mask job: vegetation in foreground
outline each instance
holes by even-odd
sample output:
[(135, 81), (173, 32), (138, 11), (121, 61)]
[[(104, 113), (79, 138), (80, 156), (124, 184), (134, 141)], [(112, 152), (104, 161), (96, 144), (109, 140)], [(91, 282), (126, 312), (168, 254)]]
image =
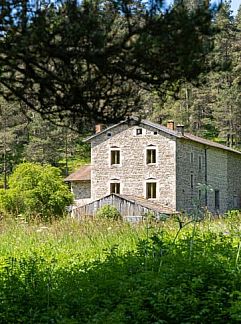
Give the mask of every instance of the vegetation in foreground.
[(0, 323), (7, 323), (215, 323), (239, 323), (241, 319), (241, 288), (240, 257), (241, 241), (240, 226), (241, 214), (231, 213), (223, 219), (207, 220), (189, 223), (180, 230), (180, 223), (170, 219), (164, 223), (147, 223), (132, 225), (107, 219), (78, 222), (72, 219), (62, 219), (51, 224), (26, 223), (24, 219), (5, 219), (0, 222)]

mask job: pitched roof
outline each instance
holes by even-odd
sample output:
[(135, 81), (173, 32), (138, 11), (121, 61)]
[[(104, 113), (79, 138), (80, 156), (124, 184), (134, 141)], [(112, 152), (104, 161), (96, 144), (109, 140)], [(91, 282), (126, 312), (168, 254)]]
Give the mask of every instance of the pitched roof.
[[(209, 146), (239, 154), (241, 155), (241, 152), (219, 143), (208, 140), (194, 135), (189, 133), (184, 133), (184, 135), (183, 135), (175, 130), (172, 130), (160, 124), (154, 123), (148, 120), (141, 119), (143, 120), (139, 121), (137, 118), (133, 117), (130, 119), (141, 124), (152, 127), (157, 130), (159, 130), (176, 138), (180, 138), (193, 141), (204, 145)], [(87, 138), (85, 141), (88, 142), (100, 135), (105, 133), (125, 123), (129, 123), (129, 120), (124, 120), (116, 124), (109, 127), (108, 127), (102, 131)]]
[(179, 212), (167, 206), (165, 206), (160, 203), (156, 201), (152, 201), (141, 197), (139, 197), (132, 195), (128, 195), (116, 194), (112, 193), (96, 200), (90, 202), (82, 206), (78, 206), (74, 208), (75, 212), (82, 211), (82, 212), (87, 214), (92, 213), (102, 206), (102, 203), (106, 204), (106, 199), (109, 200), (108, 204), (115, 205), (113, 200), (112, 199), (116, 197), (121, 200), (127, 201), (131, 203), (133, 205), (137, 205), (141, 207), (152, 211), (155, 213), (159, 214), (170, 215), (179, 214)]
[(131, 195), (115, 194), (111, 194), (131, 202), (135, 204), (137, 204), (145, 208), (155, 211), (159, 213), (168, 214), (178, 214), (178, 212), (169, 207), (162, 204), (156, 201), (149, 200), (142, 197)]
[(65, 177), (65, 181), (90, 181), (91, 179), (91, 165), (86, 165), (84, 166), (83, 166), (79, 169), (73, 173), (71, 174), (66, 178)]

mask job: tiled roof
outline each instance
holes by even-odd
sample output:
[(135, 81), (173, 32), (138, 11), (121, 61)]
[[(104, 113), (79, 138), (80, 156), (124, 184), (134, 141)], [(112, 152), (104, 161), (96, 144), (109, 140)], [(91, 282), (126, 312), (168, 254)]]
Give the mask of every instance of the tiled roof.
[[(141, 124), (152, 127), (165, 133), (175, 137), (177, 138), (181, 138), (195, 142), (205, 145), (221, 149), (235, 153), (240, 154), (241, 154), (241, 152), (224, 145), (215, 142), (196, 136), (189, 133), (184, 133), (184, 135), (183, 135), (175, 130), (172, 130), (160, 124), (154, 123), (150, 121), (146, 120), (142, 119), (144, 120), (139, 121), (135, 118), (131, 118), (132, 120), (137, 121)], [(102, 131), (89, 137), (85, 140), (86, 142), (90, 141), (94, 138), (104, 133), (109, 131), (114, 128), (117, 127), (122, 124), (127, 122), (129, 121), (125, 120), (119, 123), (106, 128)]]
[(65, 181), (90, 181), (91, 179), (91, 167), (90, 165), (87, 165), (83, 166), (79, 169), (73, 173), (71, 174), (66, 178), (65, 177)]
[(210, 146), (221, 149), (233, 152), (239, 154), (241, 154), (241, 152), (224, 145), (199, 137), (189, 133), (184, 133), (184, 134), (183, 138), (196, 142), (200, 143), (204, 145)]

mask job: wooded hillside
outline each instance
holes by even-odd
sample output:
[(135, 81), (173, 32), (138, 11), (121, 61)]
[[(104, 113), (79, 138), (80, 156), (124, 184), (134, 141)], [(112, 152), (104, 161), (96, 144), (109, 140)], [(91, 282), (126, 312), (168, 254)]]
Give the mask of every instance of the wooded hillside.
[[(89, 132), (93, 132), (93, 121), (117, 121), (122, 117), (134, 113), (155, 121), (162, 119), (164, 124), (170, 119), (185, 125), (186, 129), (192, 133), (241, 149), (241, 143), (241, 7), (234, 18), (231, 13), (229, 1), (224, 2), (223, 6), (218, 10), (199, 7), (195, 1), (186, 1), (180, 5), (178, 1), (165, 12), (157, 4), (153, 7), (144, 7), (137, 1), (133, 1), (129, 4), (121, 1), (121, 8), (113, 1), (99, 1), (97, 6), (93, 9), (87, 1), (71, 7), (51, 7), (51, 11), (35, 9), (35, 19), (29, 20), (30, 13), (24, 15), (23, 4), (29, 1), (18, 1), (21, 5), (15, 11), (15, 18), (11, 17), (11, 1), (5, 1), (1, 6), (3, 18), (1, 25), (0, 42), (1, 55), (0, 60), (0, 80), (2, 96), (0, 100), (0, 173), (2, 177), (1, 186), (6, 186), (6, 178), (15, 166), (24, 161), (33, 161), (60, 166), (65, 175), (79, 163), (88, 162), (89, 148), (80, 141)], [(58, 43), (59, 35), (66, 35), (66, 49), (72, 49), (69, 41), (70, 32), (81, 36), (82, 50), (86, 51), (81, 59), (77, 58), (81, 47), (75, 47), (76, 53), (62, 53), (62, 43)], [(87, 87), (88, 76), (94, 82), (88, 85), (91, 89), (82, 92), (72, 86), (81, 74), (83, 78), (77, 87)], [(48, 121), (52, 115), (55, 122), (59, 106), (61, 127)], [(79, 16), (87, 18), (85, 27), (73, 23)], [(97, 36), (95, 21), (101, 26), (105, 26)], [(42, 23), (45, 29), (46, 35), (36, 32)], [(51, 47), (53, 39), (42, 39), (49, 33), (54, 40), (56, 48)], [(24, 46), (29, 46), (25, 53), (31, 55), (24, 61)], [(76, 76), (70, 73), (75, 65), (78, 70)], [(52, 49), (51, 53), (44, 52), (48, 45)], [(42, 38), (41, 52), (37, 46)], [(74, 20), (66, 25), (70, 15)], [(65, 68), (62, 75), (58, 74), (59, 69)], [(66, 26), (78, 29), (70, 31)], [(78, 131), (71, 131), (70, 125)], [(54, 85), (51, 89), (48, 81)], [(28, 44), (30, 32), (32, 37)], [(99, 61), (102, 56), (105, 62)], [(67, 70), (68, 63), (72, 67)], [(70, 61), (66, 58), (71, 54)], [(102, 90), (97, 94), (97, 88)], [(19, 93), (13, 93), (15, 88)], [(68, 81), (70, 85), (65, 89)], [(37, 62), (41, 65), (36, 68)], [(44, 63), (47, 68), (44, 72)], [(142, 21), (137, 21), (138, 16)]]

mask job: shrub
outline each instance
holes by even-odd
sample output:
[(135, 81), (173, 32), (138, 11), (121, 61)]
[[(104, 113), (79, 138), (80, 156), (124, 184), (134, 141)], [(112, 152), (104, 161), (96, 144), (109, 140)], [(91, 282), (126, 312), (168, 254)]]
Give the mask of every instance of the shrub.
[(72, 203), (73, 197), (68, 188), (63, 181), (60, 174), (60, 170), (49, 165), (44, 165), (29, 163), (23, 163), (17, 167), (9, 179), (9, 190), (0, 190), (0, 210), (10, 213), (16, 216), (20, 214), (24, 214), (27, 216), (38, 216), (47, 219), (53, 216), (62, 216), (66, 207)]
[(120, 218), (121, 216), (120, 212), (117, 209), (117, 208), (111, 205), (105, 205), (103, 206), (97, 210), (96, 216), (100, 218), (105, 218), (112, 219), (116, 220)]

